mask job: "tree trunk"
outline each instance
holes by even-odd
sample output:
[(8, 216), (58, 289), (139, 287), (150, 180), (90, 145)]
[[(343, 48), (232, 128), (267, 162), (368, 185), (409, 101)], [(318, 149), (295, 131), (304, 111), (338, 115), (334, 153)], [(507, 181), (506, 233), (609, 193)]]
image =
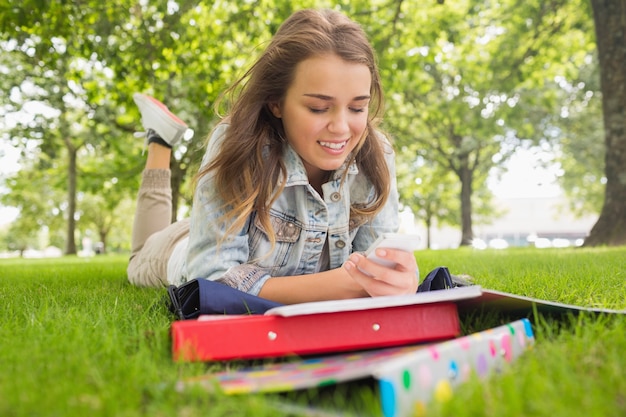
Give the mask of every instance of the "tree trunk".
[(472, 213), (472, 201), (471, 203), (473, 172), (469, 166), (467, 161), (462, 161), (460, 171), (461, 189), (461, 193), (460, 197), (461, 201), (461, 214), (462, 236), (460, 244), (462, 246), (467, 246), (471, 245), (473, 238)]
[(626, 108), (626, 0), (592, 0), (598, 55), (599, 61), (606, 149), (605, 160), (605, 173), (607, 181), (605, 191), (604, 205), (599, 218), (585, 242), (585, 246), (610, 245), (614, 246), (626, 244), (626, 168)]
[(67, 146), (68, 154), (68, 197), (67, 220), (67, 231), (65, 255), (73, 255), (77, 254), (77, 251), (75, 239), (75, 233), (76, 223), (75, 219), (76, 207), (77, 181), (77, 153), (76, 149), (70, 146)]
[(109, 230), (100, 230), (99, 232), (99, 236), (100, 242), (97, 243), (97, 245), (101, 244), (100, 249), (100, 253), (98, 254), (106, 254), (107, 252), (107, 238)]

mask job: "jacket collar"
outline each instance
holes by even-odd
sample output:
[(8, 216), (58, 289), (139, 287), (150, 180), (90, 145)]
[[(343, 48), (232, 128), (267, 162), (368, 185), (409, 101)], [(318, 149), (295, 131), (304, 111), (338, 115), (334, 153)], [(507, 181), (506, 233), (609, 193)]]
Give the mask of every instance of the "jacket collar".
[[(287, 180), (285, 186), (303, 185), (308, 183), (308, 177), (304, 166), (302, 160), (295, 150), (289, 145), (287, 144), (284, 155), (284, 161), (287, 171)], [(340, 179), (347, 170), (347, 175), (357, 175), (359, 171), (355, 161), (348, 165), (348, 161), (345, 161), (343, 165), (332, 174), (331, 179), (336, 180)]]

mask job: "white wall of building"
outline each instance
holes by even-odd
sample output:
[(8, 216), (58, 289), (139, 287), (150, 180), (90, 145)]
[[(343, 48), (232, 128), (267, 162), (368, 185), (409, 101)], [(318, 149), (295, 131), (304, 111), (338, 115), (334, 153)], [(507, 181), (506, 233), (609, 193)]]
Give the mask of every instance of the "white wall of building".
[[(498, 198), (493, 201), (497, 208), (505, 212), (503, 216), (495, 220), (490, 224), (474, 224), (473, 229), (475, 238), (480, 239), (488, 246), (490, 241), (495, 245), (504, 245), (503, 241), (509, 246), (520, 246), (535, 245), (544, 247), (549, 246), (562, 246), (579, 244), (587, 235), (597, 220), (597, 215), (576, 218), (567, 208), (567, 200), (561, 196), (553, 197)], [(441, 227), (431, 229), (431, 249), (444, 249), (457, 247), (461, 239), (461, 233), (460, 228)], [(408, 233), (417, 233), (422, 236), (423, 248), (426, 248), (426, 229), (419, 221), (415, 224), (411, 215), (404, 214), (402, 231)]]

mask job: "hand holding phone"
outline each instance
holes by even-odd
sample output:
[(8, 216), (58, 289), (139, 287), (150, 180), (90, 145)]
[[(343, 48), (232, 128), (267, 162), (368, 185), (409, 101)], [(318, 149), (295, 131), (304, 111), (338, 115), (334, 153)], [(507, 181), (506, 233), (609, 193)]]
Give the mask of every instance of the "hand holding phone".
[(420, 242), (420, 237), (414, 234), (384, 233), (366, 250), (365, 255), (367, 258), (387, 267), (393, 268), (395, 264), (387, 260), (379, 258), (375, 253), (377, 248), (388, 249), (394, 249), (401, 250), (412, 253), (417, 250)]

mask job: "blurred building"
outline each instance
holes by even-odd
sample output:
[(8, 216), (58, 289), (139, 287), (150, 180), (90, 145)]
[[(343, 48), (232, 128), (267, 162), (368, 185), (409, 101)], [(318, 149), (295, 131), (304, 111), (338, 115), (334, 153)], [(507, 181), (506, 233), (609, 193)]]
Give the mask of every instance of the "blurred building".
[[(597, 220), (597, 215), (580, 218), (575, 217), (568, 208), (566, 199), (560, 195), (552, 197), (500, 198), (493, 200), (497, 207), (506, 213), (501, 217), (493, 220), (492, 224), (474, 224), (473, 228), (475, 240), (474, 246), (479, 249), (491, 247), (495, 249), (516, 246), (559, 247), (576, 246), (581, 244)], [(461, 229), (445, 227), (431, 229), (431, 248), (435, 249), (456, 248), (461, 240)], [(426, 229), (418, 223), (412, 231), (421, 235), (426, 248)]]
[(489, 225), (478, 225), (474, 227), (474, 236), (488, 243), (494, 239), (502, 239), (512, 246), (521, 246), (534, 245), (540, 247), (581, 245), (598, 218), (598, 215), (576, 218), (568, 208), (567, 201), (563, 196), (557, 197), (529, 198), (510, 198), (496, 200), (498, 207), (506, 210), (506, 214)]

